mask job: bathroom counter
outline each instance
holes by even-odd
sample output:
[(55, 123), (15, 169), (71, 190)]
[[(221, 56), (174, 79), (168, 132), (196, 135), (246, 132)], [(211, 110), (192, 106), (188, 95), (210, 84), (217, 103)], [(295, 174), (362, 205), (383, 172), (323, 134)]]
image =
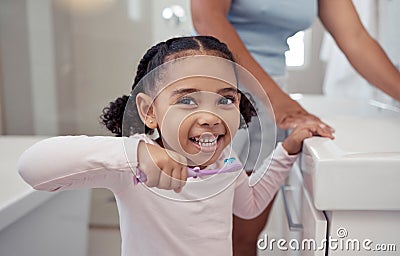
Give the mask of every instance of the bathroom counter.
[(33, 144), (45, 138), (38, 136), (0, 136), (0, 255), (31, 255), (86, 256), (87, 250), (88, 223), (90, 203), (90, 189), (70, 191), (48, 192), (35, 190), (25, 183), (18, 173), (17, 165), (20, 155)]
[[(335, 128), (335, 140), (317, 137), (308, 138), (304, 141), (303, 150), (286, 183), (278, 192), (269, 216), (268, 226), (260, 233), (264, 236), (262, 242), (267, 247), (262, 255), (306, 255), (311, 256), (388, 255), (397, 255), (400, 242), (400, 204), (398, 187), (400, 159), (400, 136), (398, 132), (400, 128), (399, 113), (372, 105), (370, 101), (353, 99), (326, 97), (319, 95), (298, 95), (291, 95), (307, 110)], [(283, 242), (285, 250), (280, 250), (278, 246), (273, 246), (269, 237)]]
[(0, 178), (1, 182), (0, 191), (0, 230), (2, 230), (9, 225), (24, 215), (56, 194), (33, 190), (19, 175), (17, 171), (17, 163), (20, 155), (29, 147), (35, 143), (45, 138), (46, 137), (32, 136), (0, 136)]
[(399, 167), (400, 163), (400, 136), (398, 132), (400, 128), (399, 113), (386, 109), (379, 108), (367, 100), (338, 98), (306, 95), (298, 100), (309, 112), (314, 113), (336, 130), (334, 140), (316, 137), (305, 140), (300, 162), (305, 184), (317, 209), (322, 210), (400, 210), (399, 187), (397, 183), (400, 177)]

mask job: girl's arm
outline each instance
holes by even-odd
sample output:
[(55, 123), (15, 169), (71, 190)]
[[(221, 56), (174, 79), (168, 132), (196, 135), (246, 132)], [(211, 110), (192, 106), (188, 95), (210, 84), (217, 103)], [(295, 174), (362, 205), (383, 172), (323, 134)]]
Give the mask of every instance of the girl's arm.
[(351, 0), (319, 0), (319, 15), (320, 19), (327, 30), (333, 37), (338, 45), (354, 68), (368, 81), (394, 98), (400, 101), (400, 73), (391, 62), (381, 47), (368, 33), (362, 24)]
[(21, 156), (19, 160), (18, 167), (19, 172), (23, 179), (34, 188), (40, 190), (54, 191), (61, 189), (72, 189), (102, 187), (117, 191), (133, 183), (133, 175), (131, 169), (137, 166), (137, 155), (136, 150), (141, 137), (113, 137), (99, 136), (95, 137), (81, 136), (63, 136), (50, 138), (37, 143), (25, 151)]
[(255, 60), (245, 46), (235, 29), (226, 18), (231, 4), (231, 0), (191, 0), (191, 11), (193, 23), (196, 30), (200, 35), (210, 35), (215, 37), (225, 43), (234, 54), (237, 63), (238, 63), (253, 74), (261, 84), (264, 90), (268, 95), (274, 110), (275, 117), (277, 124), (280, 128), (287, 129), (292, 128), (298, 124), (308, 122), (323, 123), (320, 119), (315, 116), (310, 114), (300, 106), (297, 102), (293, 100), (285, 93), (281, 89)]
[(293, 164), (297, 158), (298, 154), (301, 150), (304, 139), (314, 136), (320, 136), (334, 139), (333, 135), (327, 132), (319, 126), (314, 124), (297, 126), (283, 142), (279, 144), (271, 156), (263, 161), (262, 165), (250, 175), (250, 184), (246, 174), (242, 172), (238, 179), (237, 185), (235, 189), (233, 208), (233, 213), (237, 216), (244, 219), (249, 219), (257, 217), (271, 202), (279, 188), (282, 186), (289, 174)]

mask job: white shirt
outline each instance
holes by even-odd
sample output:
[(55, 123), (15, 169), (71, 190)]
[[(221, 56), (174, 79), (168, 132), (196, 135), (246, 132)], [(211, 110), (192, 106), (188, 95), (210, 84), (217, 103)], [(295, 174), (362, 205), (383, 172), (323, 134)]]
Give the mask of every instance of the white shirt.
[[(274, 153), (272, 161), (266, 160), (262, 168), (269, 170), (255, 186), (249, 187), (249, 177), (243, 172), (218, 174), (209, 179), (204, 179), (196, 183), (191, 177), (181, 193), (152, 188), (148, 188), (143, 184), (134, 185), (132, 170), (138, 165), (136, 149), (140, 139), (150, 143), (154, 143), (144, 135), (136, 135), (131, 137), (105, 137), (71, 136), (55, 137), (41, 141), (25, 151), (19, 161), (19, 172), (25, 181), (36, 189), (49, 191), (101, 187), (110, 189), (114, 194), (118, 205), (122, 243), (122, 256), (141, 255), (145, 256), (154, 255), (232, 255), (231, 233), (232, 229), (232, 213), (242, 218), (254, 218), (264, 210), (290, 172), (291, 167), (297, 156), (289, 156), (280, 143)], [(208, 167), (212, 169), (220, 168), (225, 158), (233, 156), (228, 154), (230, 150), (226, 149), (217, 162)], [(196, 198), (206, 198), (199, 200), (192, 200)]]

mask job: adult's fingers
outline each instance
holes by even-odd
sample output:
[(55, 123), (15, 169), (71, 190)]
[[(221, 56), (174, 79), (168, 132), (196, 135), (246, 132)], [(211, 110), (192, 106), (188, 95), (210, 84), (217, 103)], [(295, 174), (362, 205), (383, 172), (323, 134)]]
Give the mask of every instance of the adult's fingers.
[(321, 120), (317, 117), (313, 115), (309, 114), (298, 114), (296, 115), (292, 115), (288, 116), (281, 121), (281, 122), (277, 124), (279, 128), (286, 129), (293, 129), (298, 126), (301, 125), (317, 125), (326, 132), (329, 133), (333, 133), (334, 129), (329, 125)]
[(327, 137), (331, 139), (334, 139), (334, 137), (331, 131), (323, 128), (319, 126), (316, 129), (316, 130), (314, 135), (318, 135), (323, 137)]

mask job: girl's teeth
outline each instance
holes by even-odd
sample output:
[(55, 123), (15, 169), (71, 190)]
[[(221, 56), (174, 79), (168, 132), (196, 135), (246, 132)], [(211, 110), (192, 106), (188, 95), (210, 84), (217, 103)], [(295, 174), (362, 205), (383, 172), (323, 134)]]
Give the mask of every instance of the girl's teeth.
[(199, 143), (201, 147), (210, 147), (215, 145), (216, 144), (216, 140), (212, 141), (214, 142), (201, 142)]
[(200, 145), (200, 147), (206, 148), (207, 147), (213, 147), (217, 144), (218, 136), (215, 136), (211, 133), (207, 133), (209, 132), (205, 133), (204, 133), (198, 137), (194, 137), (192, 140), (196, 143)]
[(213, 139), (200, 139), (202, 140), (195, 138), (194, 137), (194, 141), (202, 146), (211, 146), (216, 144), (217, 142), (217, 137)]
[(199, 140), (199, 142), (204, 143), (214, 143), (217, 139), (218, 138), (215, 138), (211, 139), (205, 139)]

